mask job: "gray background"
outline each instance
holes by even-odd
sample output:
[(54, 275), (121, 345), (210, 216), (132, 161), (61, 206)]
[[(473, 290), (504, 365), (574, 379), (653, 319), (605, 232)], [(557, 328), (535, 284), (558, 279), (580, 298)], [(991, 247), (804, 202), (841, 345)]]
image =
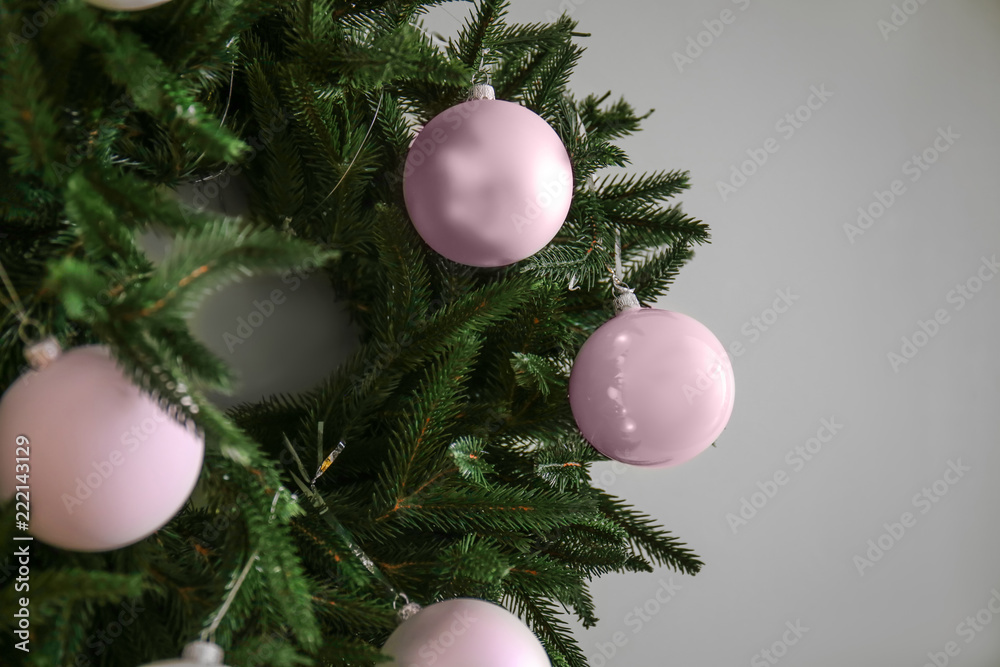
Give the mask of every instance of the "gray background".
[[(567, 10), (591, 36), (572, 83), (577, 95), (612, 90), (642, 110), (657, 109), (640, 134), (624, 143), (636, 170), (689, 169), (694, 187), (682, 199), (687, 211), (711, 224), (714, 243), (699, 250), (661, 306), (686, 313), (705, 323), (731, 351), (738, 385), (735, 412), (717, 447), (675, 469), (646, 470), (608, 464), (597, 473), (604, 486), (652, 514), (691, 545), (708, 564), (696, 578), (670, 573), (605, 577), (594, 584), (601, 624), (578, 634), (593, 666), (884, 665), (945, 664), (975, 667), (1000, 666), (1000, 620), (986, 607), (1000, 587), (1000, 541), (994, 517), (1000, 501), (997, 442), (1000, 371), (996, 351), (1000, 279), (976, 283), (977, 271), (995, 277), (981, 262), (1000, 253), (1000, 169), (1000, 4), (995, 0), (896, 0), (898, 30), (889, 31), (895, 4), (889, 0), (828, 2), (579, 0), (513, 0), (512, 20), (547, 21)], [(278, 278), (244, 283), (214, 296), (196, 326), (246, 378), (241, 397), (305, 388), (335, 366), (352, 344), (353, 332), (329, 307), (329, 292), (317, 274), (295, 288)], [(221, 337), (275, 288), (289, 299), (230, 352)], [(849, 239), (845, 229), (897, 179), (900, 195), (864, 232)], [(765, 144), (774, 150), (738, 190), (723, 197), (718, 186)], [(958, 136), (916, 180), (905, 164), (949, 129)], [(447, 36), (455, 33), (469, 5), (456, 2), (434, 11), (426, 26)], [(904, 364), (889, 362), (937, 312), (942, 322)], [(824, 419), (843, 425), (807, 462), (793, 452), (819, 433)], [(890, 548), (868, 567), (858, 562), (879, 540)], [(689, 62), (676, 63), (690, 39), (703, 42)], [(744, 501), (760, 505), (744, 524), (734, 523)], [(982, 288), (958, 308), (957, 284)], [(813, 86), (833, 95), (805, 111)], [(779, 121), (797, 111), (804, 120), (792, 133)], [(968, 468), (960, 477), (948, 473), (949, 462)], [(792, 305), (772, 310), (781, 291)], [(936, 501), (913, 501), (926, 487)], [(887, 532), (908, 511), (913, 520)], [(786, 623), (808, 629), (797, 638)]]

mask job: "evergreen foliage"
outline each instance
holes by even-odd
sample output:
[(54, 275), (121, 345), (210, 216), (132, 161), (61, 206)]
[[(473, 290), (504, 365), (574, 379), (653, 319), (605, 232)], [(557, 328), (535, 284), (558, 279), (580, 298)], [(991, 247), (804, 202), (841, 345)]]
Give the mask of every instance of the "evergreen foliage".
[[(567, 399), (568, 368), (586, 336), (612, 315), (610, 281), (616, 232), (620, 237), (626, 279), (645, 305), (662, 295), (709, 230), (672, 201), (688, 184), (686, 172), (600, 176), (629, 162), (615, 141), (638, 130), (646, 116), (607, 95), (575, 98), (566, 86), (585, 39), (566, 15), (550, 24), (511, 25), (503, 0), (481, 0), (458, 36), (442, 47), (418, 26), (422, 14), (441, 0), (177, 0), (139, 13), (108, 12), (75, 0), (0, 0), (0, 154), (0, 258), (29, 314), (68, 347), (104, 343), (136, 381), (206, 433), (205, 468), (192, 502), (167, 526), (133, 547), (102, 554), (66, 552), (35, 542), (32, 565), (32, 652), (24, 655), (4, 642), (0, 662), (38, 667), (131, 667), (175, 655), (211, 621), (248, 557), (259, 556), (216, 635), (232, 666), (372, 665), (394, 624), (395, 590), (423, 604), (454, 596), (478, 596), (500, 602), (523, 618), (543, 641), (555, 666), (586, 665), (563, 610), (588, 627), (598, 621), (587, 583), (605, 572), (648, 572), (660, 564), (693, 575), (703, 563), (648, 516), (595, 486), (589, 472), (602, 457), (577, 434)], [(461, 100), (489, 70), (498, 97), (527, 105), (552, 125), (569, 150), (574, 169), (574, 202), (565, 226), (551, 245), (525, 262), (495, 270), (475, 270), (445, 261), (424, 245), (407, 219), (402, 197), (403, 163), (416, 126)], [(220, 411), (205, 396), (230, 386), (230, 371), (188, 329), (187, 321), (208, 291), (251, 275), (322, 269), (362, 332), (358, 350), (315, 390)], [(209, 176), (222, 185), (239, 173), (251, 183), (251, 215), (236, 219), (183, 207), (171, 190)], [(0, 311), (0, 390), (25, 371), (17, 317), (5, 308)], [(175, 235), (167, 257), (152, 263), (136, 240), (155, 225)], [(11, 569), (0, 569), (0, 623), (9, 635), (17, 597)], [(98, 639), (125, 604), (141, 611), (117, 640)], [(0, 544), (13, 544), (12, 502), (0, 513)], [(315, 467), (343, 441), (345, 449), (311, 489)], [(198, 412), (180, 405), (176, 385), (187, 385)]]

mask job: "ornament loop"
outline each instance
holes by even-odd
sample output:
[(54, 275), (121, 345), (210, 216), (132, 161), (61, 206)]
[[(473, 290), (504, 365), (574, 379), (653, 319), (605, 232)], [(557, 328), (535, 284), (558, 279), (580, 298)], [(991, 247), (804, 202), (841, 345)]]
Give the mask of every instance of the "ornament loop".
[(22, 322), (27, 319), (27, 313), (20, 299), (16, 290), (12, 284), (8, 275), (2, 263), (0, 263), (0, 279), (10, 295), (11, 300), (9, 303), (0, 296), (0, 302), (9, 306), (11, 310)]
[(26, 346), (31, 346), (42, 341), (46, 337), (42, 335), (42, 327), (39, 322), (29, 317), (25, 316), (21, 318), (18, 328), (18, 336)]
[[(471, 82), (474, 87), (478, 75), (483, 72), (486, 61), (486, 56), (490, 53), (490, 49), (484, 48), (480, 55), (480, 62), (475, 72), (473, 72)], [(488, 70), (486, 72), (486, 85), (489, 86), (492, 82), (492, 72)]]
[(623, 281), (623, 266), (621, 258), (621, 251), (620, 230), (615, 227), (615, 245), (614, 250), (615, 268), (612, 274), (613, 289), (615, 294), (615, 307), (616, 315), (627, 310), (640, 309), (640, 304), (634, 293), (634, 290), (628, 287)]

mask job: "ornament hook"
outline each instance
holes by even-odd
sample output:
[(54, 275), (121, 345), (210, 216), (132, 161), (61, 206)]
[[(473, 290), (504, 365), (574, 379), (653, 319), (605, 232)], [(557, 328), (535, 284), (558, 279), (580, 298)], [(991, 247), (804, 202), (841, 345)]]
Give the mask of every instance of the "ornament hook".
[(62, 349), (58, 341), (55, 337), (45, 335), (42, 324), (29, 316), (3, 265), (0, 261), (0, 277), (10, 297), (10, 302), (0, 294), (0, 302), (7, 306), (19, 321), (17, 332), (19, 337), (25, 346), (24, 355), (32, 369), (40, 370), (48, 365), (61, 355)]
[(621, 255), (621, 248), (620, 231), (616, 226), (615, 231), (615, 244), (614, 251), (615, 267), (612, 276), (613, 288), (615, 295), (615, 309), (617, 314), (627, 310), (639, 309), (641, 306), (633, 290), (626, 285), (623, 280), (624, 276)]

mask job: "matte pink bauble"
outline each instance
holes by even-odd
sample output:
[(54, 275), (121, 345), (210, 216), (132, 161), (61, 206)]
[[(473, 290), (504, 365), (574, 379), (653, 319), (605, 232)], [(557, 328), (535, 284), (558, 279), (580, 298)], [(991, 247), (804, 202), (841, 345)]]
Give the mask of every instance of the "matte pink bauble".
[[(16, 381), (0, 399), (0, 496), (7, 499), (15, 494), (16, 475), (27, 473), (30, 496), (30, 533), (56, 547), (81, 551), (104, 551), (123, 547), (143, 539), (167, 523), (185, 503), (197, 482), (204, 455), (203, 438), (171, 417), (126, 377), (104, 346), (84, 346), (68, 350), (42, 370), (29, 372)], [(28, 440), (28, 454), (14, 452), (20, 435)], [(16, 468), (16, 457), (27, 458), (27, 467)]]
[(496, 99), (473, 99), (449, 108), (427, 123), (409, 149), (404, 172), (404, 198), (409, 215), (420, 236), (438, 253), (458, 263), (481, 267), (497, 267), (523, 260), (546, 246), (560, 229), (572, 204), (573, 176), (569, 156), (557, 134), (544, 119), (521, 105)]
[(626, 309), (597, 329), (581, 348), (572, 368), (569, 386), (569, 396), (573, 415), (583, 436), (601, 453), (623, 463), (653, 467), (673, 466), (688, 461), (711, 445), (727, 425), (734, 406), (734, 377), (731, 363), (723, 346), (710, 330), (693, 318), (673, 311), (649, 308)]
[(393, 658), (390, 662), (379, 664), (392, 667), (551, 667), (547, 653), (534, 634), (519, 618), (498, 605), (478, 599), (458, 598), (436, 603), (424, 608), (401, 624), (391, 635), (383, 648), (383, 653)]

